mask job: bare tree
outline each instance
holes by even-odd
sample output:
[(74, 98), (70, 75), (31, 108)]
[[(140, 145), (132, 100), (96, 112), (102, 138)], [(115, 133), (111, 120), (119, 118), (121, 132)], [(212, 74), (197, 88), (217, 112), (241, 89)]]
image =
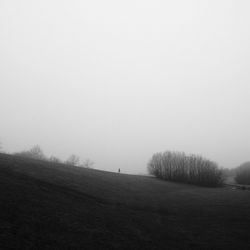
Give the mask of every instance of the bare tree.
[(66, 161), (65, 163), (68, 165), (72, 166), (76, 166), (80, 164), (79, 163), (80, 159), (77, 155), (73, 154), (70, 156), (69, 157)]
[(94, 164), (94, 162), (90, 159), (88, 158), (82, 162), (80, 166), (86, 168), (92, 168)]
[(44, 160), (42, 159), (46, 159), (46, 158), (42, 150), (39, 145), (36, 145), (32, 147), (29, 151), (30, 155), (31, 153), (32, 158), (39, 159)]

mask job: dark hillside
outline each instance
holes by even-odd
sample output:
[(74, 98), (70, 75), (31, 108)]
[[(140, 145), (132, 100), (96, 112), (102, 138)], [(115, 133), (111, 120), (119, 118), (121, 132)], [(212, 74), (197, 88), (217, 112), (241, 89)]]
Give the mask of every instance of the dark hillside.
[(182, 184), (175, 184), (148, 177), (119, 174), (89, 169), (70, 167), (64, 165), (28, 159), (1, 154), (0, 159), (0, 249), (191, 249), (248, 249), (250, 245), (250, 192), (228, 188), (205, 188)]

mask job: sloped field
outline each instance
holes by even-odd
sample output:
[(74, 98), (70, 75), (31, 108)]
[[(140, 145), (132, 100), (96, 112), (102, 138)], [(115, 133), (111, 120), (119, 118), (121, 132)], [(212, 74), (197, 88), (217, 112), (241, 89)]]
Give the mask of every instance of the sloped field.
[(0, 154), (0, 249), (248, 249), (250, 245), (250, 191), (237, 190), (230, 188), (206, 188), (166, 182), (150, 177), (119, 174), (95, 170), (70, 167), (60, 164), (53, 164), (46, 162), (24, 159), (7, 155)]

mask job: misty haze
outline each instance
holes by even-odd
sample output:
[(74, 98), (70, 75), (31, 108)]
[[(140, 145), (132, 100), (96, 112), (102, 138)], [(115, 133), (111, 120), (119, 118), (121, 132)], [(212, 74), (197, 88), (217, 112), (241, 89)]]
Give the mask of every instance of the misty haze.
[(250, 245), (248, 237), (250, 218), (248, 212), (250, 208), (250, 54), (250, 3), (244, 0), (190, 1), (135, 0), (121, 1), (108, 0), (104, 1), (13, 0), (0, 2), (0, 191), (1, 207), (0, 249), (81, 249), (113, 249), (247, 249)]

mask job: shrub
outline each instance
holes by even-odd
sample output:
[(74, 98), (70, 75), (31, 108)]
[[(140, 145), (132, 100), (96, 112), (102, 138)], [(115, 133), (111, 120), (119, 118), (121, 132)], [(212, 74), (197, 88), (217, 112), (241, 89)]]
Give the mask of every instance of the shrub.
[(223, 182), (222, 173), (219, 169), (216, 163), (209, 160), (205, 159), (198, 155), (186, 155), (182, 152), (175, 152), (167, 151), (163, 153), (158, 153), (154, 154), (148, 164), (148, 170), (150, 174), (154, 175), (159, 178), (167, 180), (188, 183), (204, 186), (220, 186)]
[(240, 166), (236, 168), (236, 172), (235, 181), (239, 184), (250, 185), (250, 162), (246, 162), (240, 165)]

